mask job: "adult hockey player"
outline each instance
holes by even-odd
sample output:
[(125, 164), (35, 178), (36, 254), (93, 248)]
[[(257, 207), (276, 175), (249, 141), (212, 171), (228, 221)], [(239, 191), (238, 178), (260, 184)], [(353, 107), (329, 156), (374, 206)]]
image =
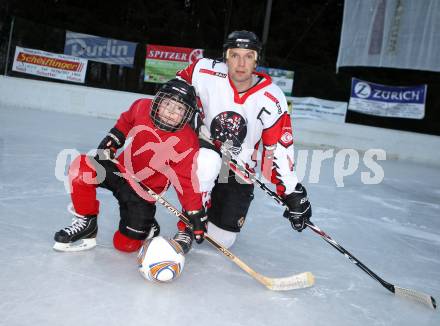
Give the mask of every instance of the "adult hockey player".
[[(185, 253), (189, 251), (194, 235), (197, 242), (202, 242), (205, 228), (206, 216), (194, 171), (195, 159), (199, 149), (197, 136), (188, 124), (197, 109), (195, 89), (183, 80), (173, 79), (163, 85), (152, 101), (148, 99), (136, 100), (127, 111), (121, 114), (115, 125), (98, 146), (98, 155), (94, 158), (82, 155), (74, 160), (69, 169), (69, 178), (71, 186), (72, 213), (75, 217), (71, 225), (55, 233), (55, 250), (64, 251), (75, 251), (93, 248), (96, 244), (96, 237), (98, 229), (97, 218), (99, 211), (99, 202), (96, 197), (96, 188), (101, 187), (112, 191), (119, 203), (120, 213), (119, 229), (114, 233), (113, 244), (116, 249), (127, 252), (132, 252), (138, 250), (146, 238), (150, 238), (159, 234), (159, 226), (155, 218), (156, 207), (153, 199), (138, 189), (118, 172), (126, 172), (135, 176), (157, 193), (163, 193), (172, 183), (184, 211), (192, 223), (194, 234), (187, 228), (182, 227), (174, 238), (181, 246)], [(129, 137), (131, 141), (117, 158), (118, 164), (113, 161), (117, 151)]]
[(202, 107), (201, 126), (199, 130), (200, 148), (197, 173), (208, 214), (208, 233), (227, 247), (232, 245), (245, 220), (248, 209), (253, 198), (253, 185), (240, 183), (231, 171), (227, 183), (218, 177), (222, 164), (220, 148), (226, 143), (234, 158), (252, 171), (256, 165), (258, 146), (262, 143), (262, 159), (261, 166), (264, 177), (276, 185), (277, 193), (283, 197), (290, 208), (283, 213), (295, 230), (302, 232), (311, 216), (311, 208), (305, 187), (300, 184), (294, 171), (293, 144), (292, 129), (285, 96), (278, 86), (272, 83), (270, 76), (255, 71), (262, 47), (258, 37), (251, 31), (233, 31), (227, 38), (223, 47), (223, 62), (204, 58), (199, 60), (178, 72), (177, 76), (192, 84), (195, 88)]

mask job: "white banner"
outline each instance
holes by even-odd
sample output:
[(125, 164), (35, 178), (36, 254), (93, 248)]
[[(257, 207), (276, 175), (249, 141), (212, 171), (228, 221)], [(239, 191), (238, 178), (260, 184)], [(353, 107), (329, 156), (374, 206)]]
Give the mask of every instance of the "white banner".
[(332, 101), (328, 100), (323, 100), (318, 98), (310, 97), (287, 97), (290, 112), (293, 119), (300, 118), (316, 119), (344, 123), (345, 121), (347, 110), (347, 102)]
[(134, 59), (137, 43), (112, 39), (91, 35), (66, 31), (65, 45), (64, 52), (65, 54), (105, 63), (111, 64), (115, 64), (131, 68), (133, 67)]
[(354, 78), (352, 78), (351, 94), (348, 109), (366, 114), (387, 117), (391, 117), (417, 119), (423, 119), (425, 112), (425, 103), (426, 99), (427, 85), (408, 86), (402, 87), (382, 85), (368, 82)]
[(386, 67), (435, 71), (440, 71), (440, 35), (439, 31), (440, 11), (440, 0), (345, 0), (341, 38), (337, 62), (337, 67), (354, 66)]
[(79, 83), (84, 83), (88, 60), (62, 54), (58, 54), (32, 49), (17, 47), (16, 48), (12, 70), (18, 72), (56, 79)]

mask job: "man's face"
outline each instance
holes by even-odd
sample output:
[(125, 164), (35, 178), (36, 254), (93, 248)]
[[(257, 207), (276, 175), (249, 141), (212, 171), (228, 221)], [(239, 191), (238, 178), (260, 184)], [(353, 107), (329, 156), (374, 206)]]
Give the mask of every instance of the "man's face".
[(252, 79), (252, 74), (256, 66), (256, 51), (247, 49), (239, 48), (228, 49), (226, 63), (228, 67), (228, 73), (233, 82), (238, 83), (244, 83), (248, 82), (251, 83)]
[(184, 118), (186, 110), (184, 104), (181, 103), (169, 98), (164, 98), (160, 103), (157, 111), (157, 115), (162, 122), (170, 126), (174, 127), (179, 125)]

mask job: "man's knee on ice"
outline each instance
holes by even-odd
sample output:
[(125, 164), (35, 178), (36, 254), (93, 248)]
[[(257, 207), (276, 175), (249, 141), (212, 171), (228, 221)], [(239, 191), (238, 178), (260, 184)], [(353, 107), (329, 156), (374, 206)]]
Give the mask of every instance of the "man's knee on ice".
[(208, 235), (224, 246), (226, 248), (230, 248), (234, 243), (236, 239), (238, 233), (225, 230), (220, 228), (214, 224), (210, 222), (208, 222)]
[(197, 159), (197, 175), (200, 186), (200, 191), (203, 192), (210, 191), (214, 187), (215, 181), (219, 173), (221, 168), (222, 162), (221, 158), (219, 154), (213, 150), (201, 147)]

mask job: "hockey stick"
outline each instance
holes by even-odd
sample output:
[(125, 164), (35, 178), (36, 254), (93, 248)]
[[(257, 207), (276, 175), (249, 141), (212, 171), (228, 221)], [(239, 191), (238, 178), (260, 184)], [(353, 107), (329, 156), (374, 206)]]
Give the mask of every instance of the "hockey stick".
[[(259, 282), (271, 290), (278, 291), (283, 291), (311, 287), (314, 283), (314, 275), (310, 272), (305, 272), (281, 278), (271, 278), (260, 274), (255, 271), (240, 259), (207, 234), (205, 234), (205, 239), (213, 246), (243, 270)], [(120, 171), (120, 173), (140, 196), (145, 199), (150, 196), (166, 208), (173, 214), (185, 223), (190, 226), (190, 222), (186, 216), (162, 196), (153, 191), (152, 189), (138, 180), (135, 176), (128, 173), (125, 168), (116, 160), (112, 160)], [(145, 197), (144, 195), (145, 190), (149, 194)]]
[[(354, 256), (318, 227), (310, 221), (305, 224), (318, 235), (347, 258), (353, 263), (388, 290), (398, 296), (409, 298), (415, 300), (436, 310), (436, 302), (434, 297), (424, 293), (409, 289), (399, 287), (387, 282), (378, 276)], [(239, 164), (236, 160), (231, 157), (231, 154), (227, 148), (222, 147), (221, 150), (226, 159), (223, 159), (223, 164), (227, 164), (229, 168), (246, 183), (255, 183), (269, 196), (285, 208), (289, 208), (288, 207), (284, 200), (276, 193), (270, 189), (258, 178), (250, 171), (243, 166)]]

